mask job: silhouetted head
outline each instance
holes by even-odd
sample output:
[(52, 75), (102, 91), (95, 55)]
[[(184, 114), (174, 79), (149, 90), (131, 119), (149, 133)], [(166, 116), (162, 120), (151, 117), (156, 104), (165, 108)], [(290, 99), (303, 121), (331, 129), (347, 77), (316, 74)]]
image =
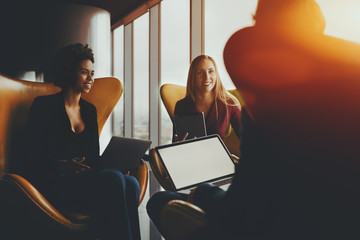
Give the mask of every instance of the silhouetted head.
[(325, 20), (320, 8), (318, 4), (313, 0), (258, 0), (257, 10), (253, 18), (256, 25), (273, 25), (283, 27), (288, 27), (300, 30), (315, 32), (323, 32), (325, 28)]
[(50, 63), (48, 68), (45, 74), (45, 78), (47, 82), (53, 82), (57, 86), (65, 90), (71, 87), (75, 86), (78, 79), (77, 72), (80, 66), (84, 60), (89, 60), (94, 64), (94, 57), (92, 49), (88, 45), (84, 45), (80, 43), (76, 43), (65, 46), (59, 49)]

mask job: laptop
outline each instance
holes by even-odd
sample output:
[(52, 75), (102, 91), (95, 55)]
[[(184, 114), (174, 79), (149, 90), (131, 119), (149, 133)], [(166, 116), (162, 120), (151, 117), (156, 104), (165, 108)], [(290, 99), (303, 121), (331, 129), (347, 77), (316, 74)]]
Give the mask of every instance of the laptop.
[(169, 179), (174, 191), (179, 191), (186, 192), (194, 188), (201, 183), (208, 182), (217, 185), (223, 185), (231, 182), (232, 177), (235, 171), (235, 164), (231, 157), (229, 152), (218, 134), (216, 134), (185, 141), (155, 147), (155, 150), (159, 157), (168, 175)]
[(174, 121), (175, 131), (177, 135), (181, 138), (187, 134), (188, 132), (188, 136), (187, 139), (189, 139), (195, 137), (199, 137), (206, 136), (207, 134), (205, 121), (204, 114), (203, 112), (194, 112), (196, 113), (182, 114), (178, 114), (174, 115)]
[(132, 138), (119, 137), (113, 136), (101, 156), (102, 166), (105, 168), (116, 168), (120, 170), (125, 172), (131, 170), (136, 169), (138, 165), (145, 153), (151, 145), (151, 141), (147, 140), (138, 139)]

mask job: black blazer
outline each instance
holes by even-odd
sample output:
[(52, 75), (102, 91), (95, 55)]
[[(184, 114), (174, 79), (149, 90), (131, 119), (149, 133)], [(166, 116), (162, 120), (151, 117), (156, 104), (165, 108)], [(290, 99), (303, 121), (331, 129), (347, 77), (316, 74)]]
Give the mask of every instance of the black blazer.
[(46, 191), (50, 186), (62, 176), (56, 169), (56, 163), (58, 159), (69, 160), (78, 157), (85, 157), (86, 159), (84, 163), (93, 168), (97, 167), (99, 155), (99, 144), (97, 118), (97, 114), (95, 106), (80, 98), (81, 117), (85, 125), (83, 132), (76, 134), (72, 131), (70, 121), (66, 112), (65, 107), (63, 92), (51, 95), (36, 97), (29, 112), (27, 142), (25, 164), (25, 175), (38, 189)]

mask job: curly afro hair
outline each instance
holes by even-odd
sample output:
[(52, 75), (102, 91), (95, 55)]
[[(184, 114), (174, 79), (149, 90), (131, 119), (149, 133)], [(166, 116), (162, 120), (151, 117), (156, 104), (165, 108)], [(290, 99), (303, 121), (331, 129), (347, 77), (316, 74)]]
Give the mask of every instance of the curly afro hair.
[(61, 48), (56, 52), (45, 73), (45, 78), (46, 82), (51, 82), (55, 85), (65, 90), (74, 85), (76, 80), (75, 75), (78, 67), (81, 61), (85, 60), (89, 60), (94, 64), (94, 55), (92, 49), (86, 44), (76, 43), (67, 45)]

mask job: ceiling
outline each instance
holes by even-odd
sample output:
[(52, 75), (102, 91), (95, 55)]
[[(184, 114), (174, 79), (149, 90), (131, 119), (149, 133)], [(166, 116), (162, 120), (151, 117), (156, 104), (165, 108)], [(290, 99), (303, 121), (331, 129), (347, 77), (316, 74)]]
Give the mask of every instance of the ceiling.
[(106, 10), (110, 12), (111, 18), (111, 24), (113, 25), (118, 21), (133, 11), (138, 7), (147, 2), (146, 0), (56, 0), (57, 2), (66, 3), (73, 3), (80, 4), (89, 5), (101, 8)]
[(52, 22), (48, 19), (57, 19), (52, 15), (58, 4), (73, 4), (88, 5), (100, 8), (109, 12), (112, 26), (120, 21), (129, 14), (139, 7), (150, 1), (148, 0), (7, 0), (5, 1), (0, 1), (0, 73), (9, 74), (16, 72), (20, 69), (27, 70), (38, 70), (47, 62), (50, 54), (53, 49), (52, 45), (53, 41), (60, 32), (59, 29), (54, 28)]
[(23, 9), (41, 9), (46, 12), (46, 8), (52, 5), (57, 4), (77, 4), (88, 5), (98, 7), (107, 10), (111, 15), (111, 23), (112, 25), (133, 11), (138, 7), (149, 1), (147, 0), (9, 0), (5, 1), (1, 1), (0, 13), (2, 14), (7, 12), (6, 9), (13, 9), (14, 7)]

